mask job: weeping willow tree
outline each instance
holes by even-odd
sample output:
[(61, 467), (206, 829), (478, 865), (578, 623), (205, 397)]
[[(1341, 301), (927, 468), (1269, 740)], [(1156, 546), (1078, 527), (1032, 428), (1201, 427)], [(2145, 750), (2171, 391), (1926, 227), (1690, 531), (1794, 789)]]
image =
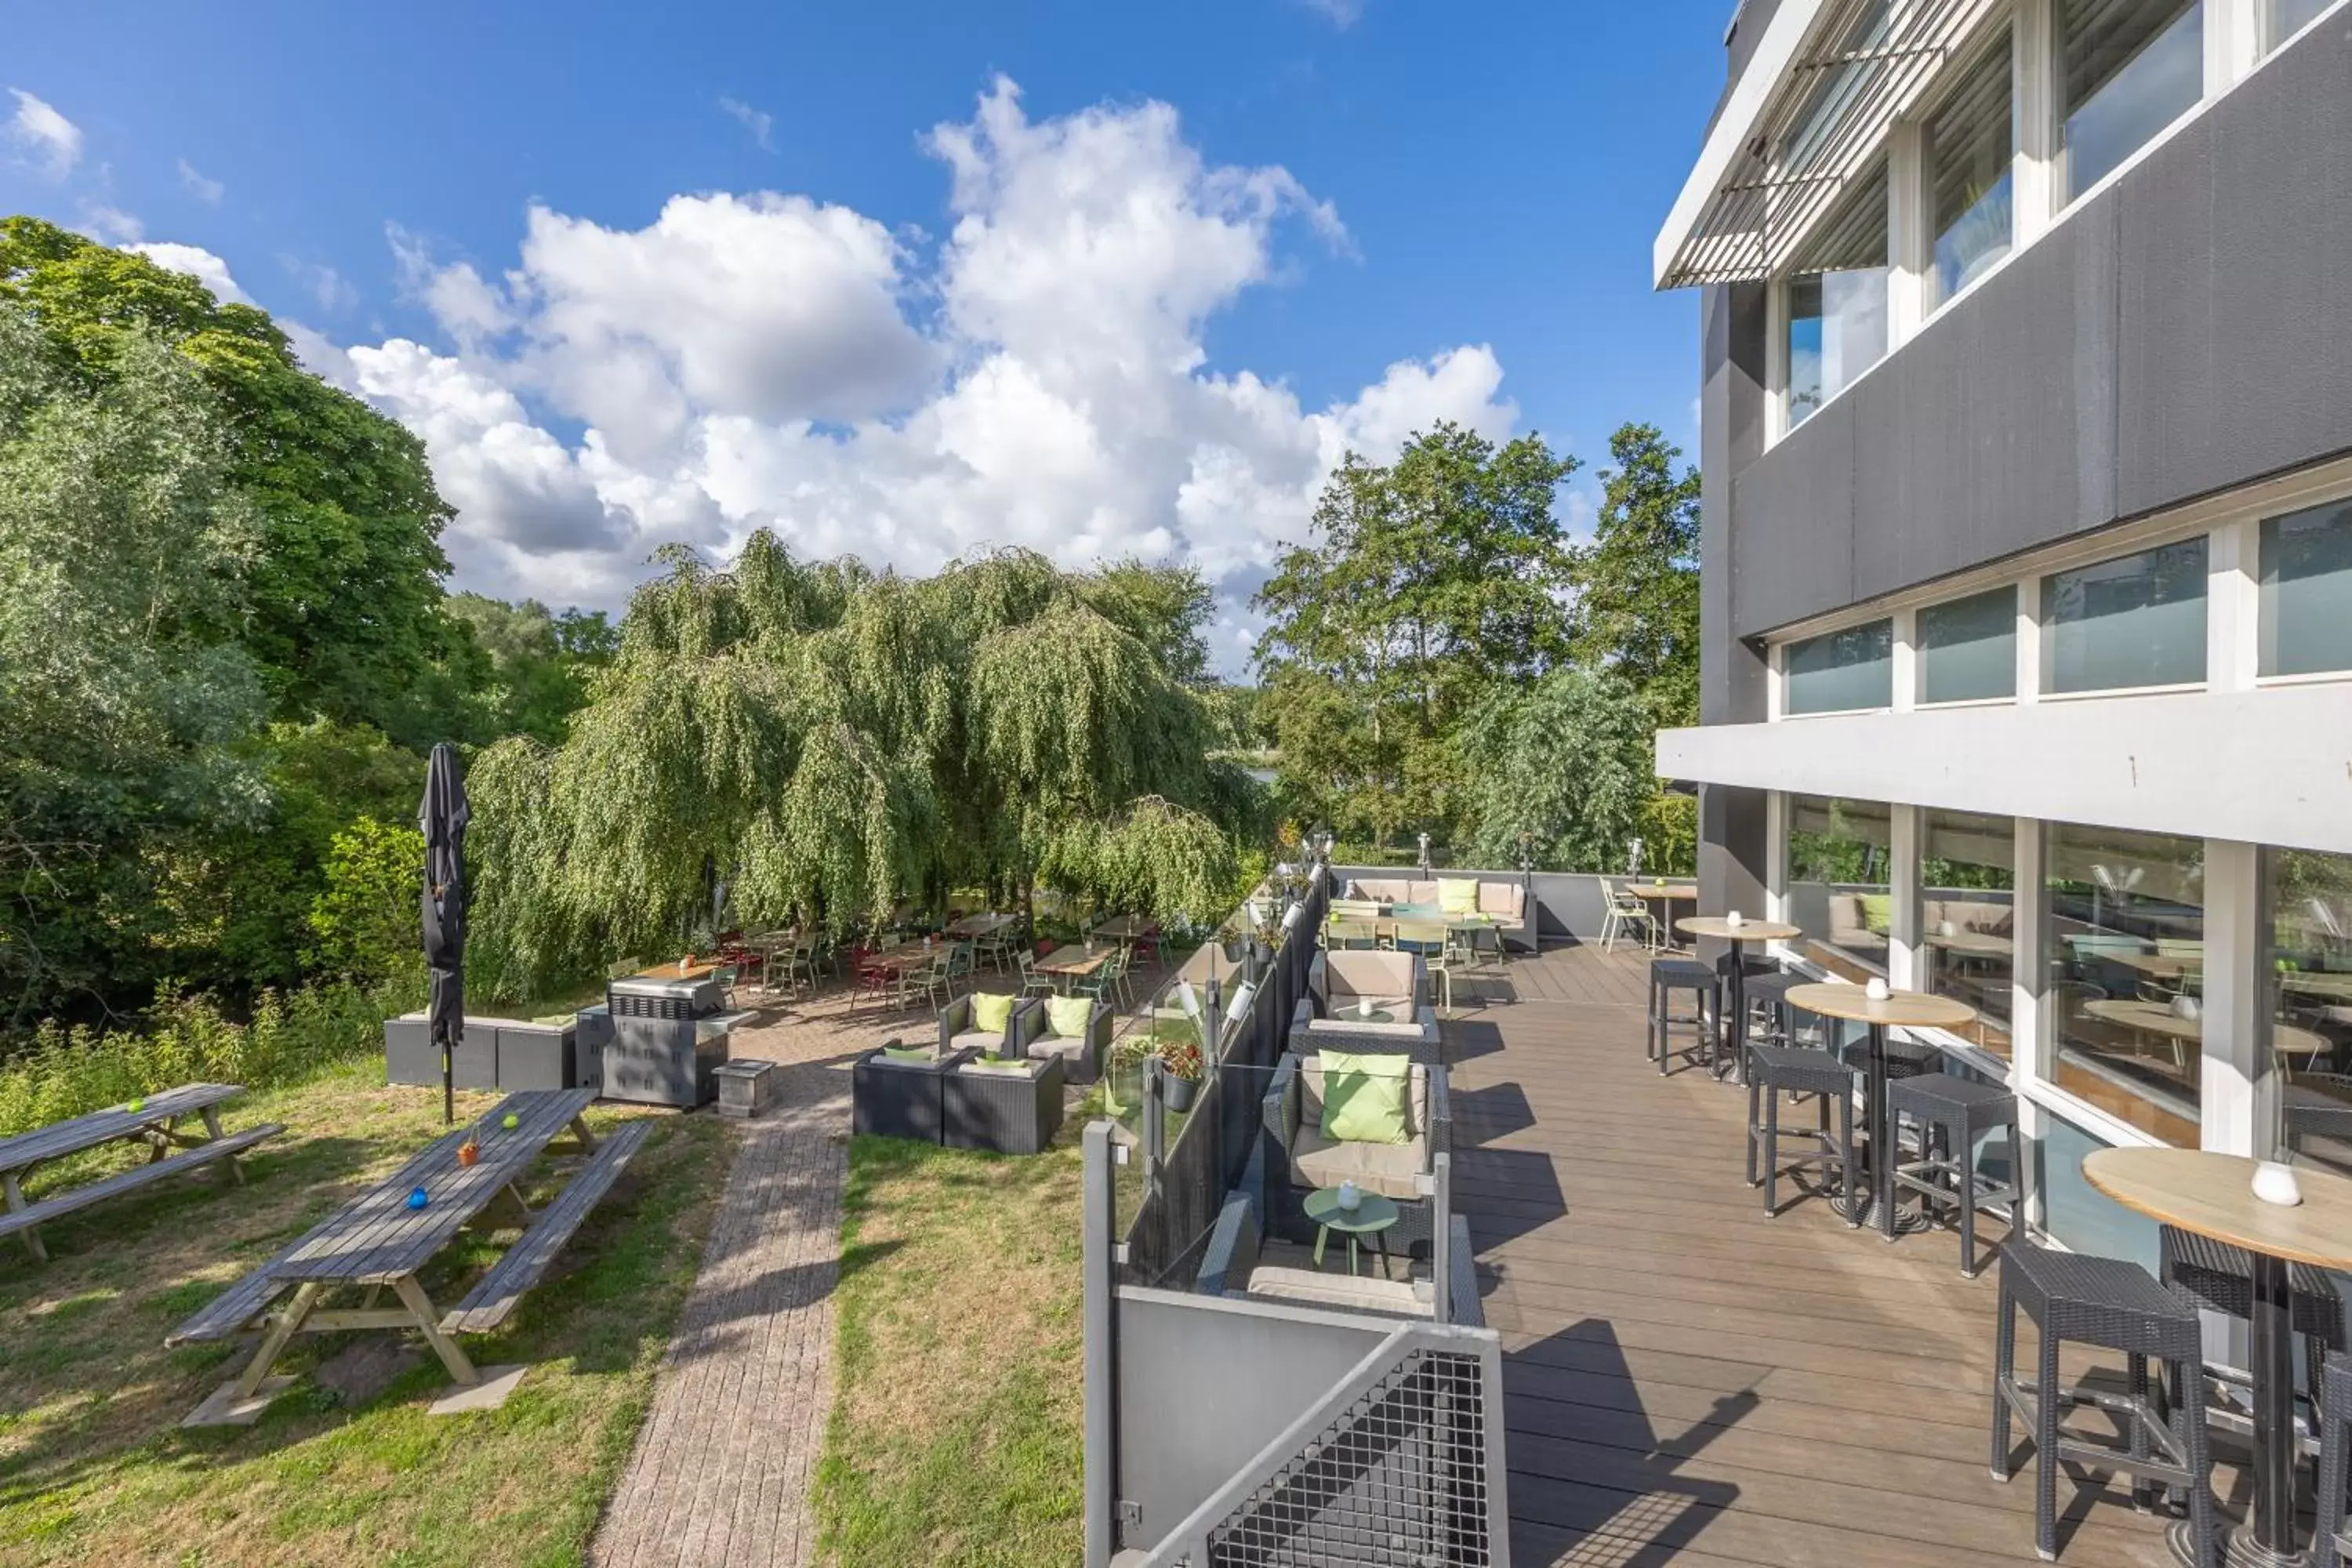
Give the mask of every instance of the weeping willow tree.
[(921, 580), (872, 573), (854, 560), (803, 563), (763, 531), (722, 571), (679, 549), (631, 604), (617, 654), (560, 748), (516, 738), (484, 751), (472, 769), (475, 931), (493, 988), (522, 992), (604, 954), (667, 949), (709, 917), (715, 878), (729, 882), (731, 917), (751, 925), (813, 921), (845, 933), (889, 912), (900, 896), (984, 885), (1027, 903), (1039, 881), (1124, 908), (1213, 919), (1233, 886), (1235, 835), (1255, 827), (1257, 786), (1212, 752), (1223, 742), (1216, 720), (1165, 650), (1184, 641), (1151, 621), (1153, 603), (1198, 604), (1198, 596), (1135, 595), (1135, 563), (1073, 574), (1026, 551), (995, 552)]

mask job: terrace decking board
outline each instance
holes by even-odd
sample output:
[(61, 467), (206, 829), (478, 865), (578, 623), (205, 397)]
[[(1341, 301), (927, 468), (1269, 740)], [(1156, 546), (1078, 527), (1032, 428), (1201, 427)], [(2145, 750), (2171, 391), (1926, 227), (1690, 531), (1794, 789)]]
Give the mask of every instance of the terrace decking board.
[[(1469, 1218), (1489, 1320), (1504, 1339), (1514, 1559), (1520, 1567), (1843, 1563), (1864, 1568), (1990, 1568), (2035, 1563), (2029, 1469), (2003, 1487), (1985, 1470), (1996, 1291), (1992, 1270), (1973, 1282), (1958, 1278), (1957, 1240), (1937, 1231), (1888, 1245), (1782, 1181), (1783, 1214), (1769, 1221), (1744, 1173), (1744, 1090), (1689, 1070), (1662, 1079), (1643, 1051), (1647, 953), (1572, 946), (1516, 960), (1445, 1024), (1454, 1102), (1454, 1203)], [(2126, 1482), (2079, 1489), (2072, 1476), (2060, 1482), (2062, 1562), (2088, 1568), (2158, 1568), (2168, 1562), (2161, 1520), (2133, 1511)], [(2121, 1368), (2069, 1347), (2069, 1376)], [(2021, 1359), (2031, 1356), (2032, 1326), (2021, 1326)], [(2236, 1477), (2225, 1466), (2216, 1478), (2225, 1498)]]

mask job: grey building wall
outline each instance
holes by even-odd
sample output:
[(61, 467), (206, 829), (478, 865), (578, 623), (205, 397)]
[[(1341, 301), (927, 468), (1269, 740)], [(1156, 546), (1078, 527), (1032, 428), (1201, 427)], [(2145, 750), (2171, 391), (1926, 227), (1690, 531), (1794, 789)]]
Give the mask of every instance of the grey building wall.
[[(1749, 669), (1724, 647), (1785, 625), (2352, 451), (2352, 26), (2338, 21), (2293, 46), (1767, 454), (1745, 456), (1737, 396), (1719, 445), (1716, 305), (1710, 298), (1705, 463), (1709, 490), (1708, 604), (1716, 611), (1706, 722), (1763, 717), (1742, 700)], [(1726, 355), (1738, 360), (1747, 312), (1736, 308)], [(1718, 490), (1728, 540), (1715, 549)]]
[[(1768, 667), (1761, 646), (1737, 635), (1735, 599), (1738, 576), (1734, 525), (1735, 474), (1752, 465), (1763, 447), (1766, 374), (1766, 289), (1760, 283), (1714, 286), (1703, 290), (1701, 436), (1701, 721), (1708, 724), (1755, 722), (1766, 718)], [(1765, 867), (1764, 803), (1760, 792), (1706, 784), (1700, 790), (1698, 876), (1702, 906), (1709, 911), (1762, 910)]]

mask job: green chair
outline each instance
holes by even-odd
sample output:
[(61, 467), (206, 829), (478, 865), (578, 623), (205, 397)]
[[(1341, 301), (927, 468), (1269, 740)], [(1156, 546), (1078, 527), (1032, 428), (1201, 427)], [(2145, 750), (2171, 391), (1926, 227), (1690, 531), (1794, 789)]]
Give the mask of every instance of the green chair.
[(1396, 928), (1396, 950), (1419, 954), (1428, 977), (1433, 1002), (1442, 994), (1444, 1010), (1449, 1015), (1453, 1012), (1452, 973), (1457, 950), (1448, 927), (1439, 922), (1399, 921)]
[(1036, 970), (1034, 954), (1027, 950), (1021, 950), (1014, 955), (1021, 980), (1020, 995), (1051, 995), (1058, 994), (1058, 989), (1052, 976)]

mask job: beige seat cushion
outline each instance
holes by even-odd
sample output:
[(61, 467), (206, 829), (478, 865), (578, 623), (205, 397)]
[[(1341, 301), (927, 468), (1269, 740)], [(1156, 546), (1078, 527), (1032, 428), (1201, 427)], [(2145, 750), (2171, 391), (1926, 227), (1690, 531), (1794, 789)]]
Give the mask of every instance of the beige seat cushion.
[(1410, 952), (1360, 951), (1330, 951), (1321, 954), (1325, 1011), (1337, 1015), (1344, 1008), (1370, 999), (1376, 1008), (1410, 1013), (1417, 1001), (1414, 960)]
[(1429, 1166), (1426, 1137), (1418, 1135), (1406, 1143), (1331, 1142), (1321, 1136), (1318, 1121), (1310, 1123), (1303, 1118), (1291, 1155), (1291, 1171), (1294, 1184), (1328, 1191), (1351, 1180), (1360, 1189), (1397, 1200), (1411, 1201), (1420, 1196), (1419, 1179)]
[(1515, 923), (1522, 920), (1524, 888), (1518, 883), (1484, 881), (1480, 883), (1477, 907), (1480, 911), (1499, 917), (1508, 923)]
[(1004, 1037), (1001, 1032), (975, 1031), (963, 1031), (953, 1036), (950, 1042), (952, 1049), (985, 1052), (1000, 1052), (1003, 1049)]
[(1427, 1317), (1433, 1310), (1433, 1297), (1427, 1283), (1323, 1273), (1307, 1269), (1262, 1266), (1252, 1271), (1245, 1292), (1250, 1298), (1412, 1317)]

